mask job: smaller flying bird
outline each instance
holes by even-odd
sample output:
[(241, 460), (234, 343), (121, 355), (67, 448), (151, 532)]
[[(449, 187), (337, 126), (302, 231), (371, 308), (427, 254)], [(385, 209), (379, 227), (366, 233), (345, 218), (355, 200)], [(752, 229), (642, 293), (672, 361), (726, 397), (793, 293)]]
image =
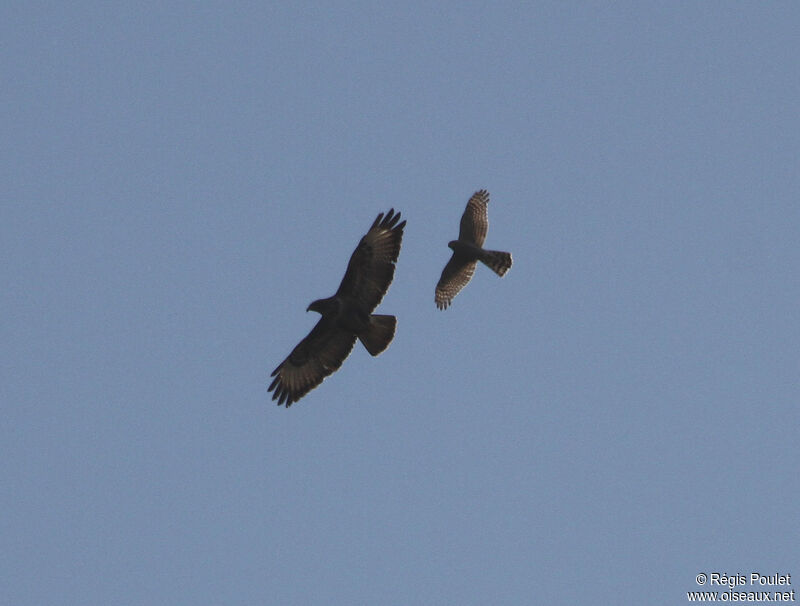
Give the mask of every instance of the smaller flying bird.
[(358, 338), (373, 357), (385, 350), (393, 339), (396, 327), (396, 316), (372, 314), (388, 290), (393, 278), (406, 221), (399, 222), (400, 214), (391, 209), (386, 215), (379, 214), (352, 254), (340, 286), (332, 297), (313, 301), (306, 310), (321, 313), (321, 318), (312, 330), (271, 374), (274, 379), (268, 389), (279, 406), (285, 404), (287, 408), (317, 386), (328, 376), (337, 370), (348, 356)]
[(452, 299), (471, 281), (478, 260), (502, 277), (512, 265), (512, 255), (507, 252), (488, 250), (482, 248), (488, 229), (488, 214), (489, 192), (483, 189), (474, 193), (468, 202), (460, 222), (459, 239), (448, 242), (448, 247), (453, 250), (453, 254), (443, 270), (435, 292), (435, 301), (437, 308), (444, 310), (452, 303)]

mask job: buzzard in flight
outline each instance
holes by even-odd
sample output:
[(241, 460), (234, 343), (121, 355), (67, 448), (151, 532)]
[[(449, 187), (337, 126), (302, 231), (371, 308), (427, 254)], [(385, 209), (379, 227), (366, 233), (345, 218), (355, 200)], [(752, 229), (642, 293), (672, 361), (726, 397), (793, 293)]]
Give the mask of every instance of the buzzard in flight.
[(510, 253), (483, 249), (482, 246), (488, 230), (488, 211), (489, 193), (483, 189), (474, 193), (468, 202), (460, 223), (459, 239), (448, 242), (448, 247), (453, 250), (453, 254), (443, 270), (435, 292), (435, 304), (440, 309), (445, 309), (452, 303), (452, 299), (468, 284), (472, 277), (479, 260), (502, 277), (512, 265), (512, 257)]
[(371, 314), (386, 293), (392, 281), (406, 221), (399, 222), (400, 214), (391, 209), (386, 215), (379, 214), (352, 254), (340, 286), (332, 297), (313, 301), (306, 310), (321, 313), (321, 318), (312, 330), (271, 374), (274, 379), (268, 389), (277, 403), (288, 407), (321, 383), (323, 379), (337, 370), (349, 354), (358, 338), (371, 355), (376, 356), (387, 348), (394, 336), (396, 325), (396, 316)]

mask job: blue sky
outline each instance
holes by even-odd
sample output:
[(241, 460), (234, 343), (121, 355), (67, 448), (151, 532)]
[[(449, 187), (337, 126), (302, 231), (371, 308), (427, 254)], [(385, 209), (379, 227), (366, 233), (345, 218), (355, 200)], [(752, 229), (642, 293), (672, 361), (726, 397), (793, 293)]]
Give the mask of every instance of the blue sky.
[[(11, 604), (673, 604), (685, 602), (699, 572), (798, 574), (800, 348), (800, 117), (800, 10), (793, 3), (413, 3), (389, 7), (375, 3), (8, 3), (0, 12), (3, 121), (0, 147), (1, 361), (1, 602)], [(339, 371), (289, 410), (276, 407), (266, 391), (269, 373), (317, 321), (307, 303), (335, 292), (354, 246), (378, 213), (395, 207), (408, 222), (394, 282), (379, 310), (398, 316), (398, 332), (388, 351), (373, 359), (359, 344)], [(480, 187), (492, 192), (487, 247), (512, 251), (515, 265), (502, 280), (483, 267), (445, 313), (434, 308), (433, 292), (466, 201)]]

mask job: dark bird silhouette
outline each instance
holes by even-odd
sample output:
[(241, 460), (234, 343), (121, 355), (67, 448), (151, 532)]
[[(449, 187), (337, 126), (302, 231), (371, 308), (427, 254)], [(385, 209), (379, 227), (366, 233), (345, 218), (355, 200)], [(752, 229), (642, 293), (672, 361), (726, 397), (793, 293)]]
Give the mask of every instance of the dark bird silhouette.
[(512, 265), (512, 255), (507, 252), (488, 250), (482, 248), (488, 229), (488, 211), (489, 193), (483, 189), (474, 193), (468, 202), (460, 222), (459, 239), (448, 242), (448, 247), (453, 250), (453, 254), (443, 270), (435, 292), (435, 304), (440, 309), (445, 309), (452, 303), (452, 299), (470, 282), (479, 260), (502, 277)]
[(406, 221), (399, 222), (400, 214), (391, 209), (386, 215), (379, 214), (352, 254), (340, 286), (332, 297), (313, 301), (306, 310), (318, 312), (322, 317), (311, 331), (270, 375), (274, 378), (268, 389), (279, 406), (285, 404), (287, 408), (321, 383), (323, 379), (336, 371), (347, 357), (358, 339), (372, 356), (376, 356), (385, 350), (393, 339), (396, 327), (396, 316), (372, 314), (386, 293), (392, 281)]

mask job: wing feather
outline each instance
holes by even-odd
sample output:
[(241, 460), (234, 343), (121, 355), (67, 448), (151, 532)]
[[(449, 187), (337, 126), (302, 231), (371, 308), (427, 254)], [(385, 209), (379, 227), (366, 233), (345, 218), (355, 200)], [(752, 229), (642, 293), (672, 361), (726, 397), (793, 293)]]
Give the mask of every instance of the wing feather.
[(289, 355), (270, 375), (274, 378), (268, 389), (279, 406), (284, 404), (288, 407), (316, 387), (328, 376), (338, 369), (351, 352), (357, 336), (337, 327), (331, 319), (323, 316), (311, 331), (292, 351)]
[(380, 212), (368, 232), (364, 235), (351, 256), (347, 269), (335, 296), (342, 297), (357, 301), (364, 310), (370, 313), (376, 308), (386, 293), (393, 279), (396, 261), (399, 255), (403, 233), (406, 221), (399, 222), (401, 214), (391, 209), (385, 216)]
[(468, 202), (460, 222), (459, 240), (473, 243), (479, 246), (483, 246), (488, 230), (488, 212), (489, 194), (487, 190), (483, 189), (475, 192)]
[(436, 287), (435, 296), (435, 300), (437, 308), (444, 310), (451, 304), (452, 300), (470, 281), (474, 273), (477, 262), (467, 260), (454, 252), (450, 259), (443, 269), (440, 279)]

